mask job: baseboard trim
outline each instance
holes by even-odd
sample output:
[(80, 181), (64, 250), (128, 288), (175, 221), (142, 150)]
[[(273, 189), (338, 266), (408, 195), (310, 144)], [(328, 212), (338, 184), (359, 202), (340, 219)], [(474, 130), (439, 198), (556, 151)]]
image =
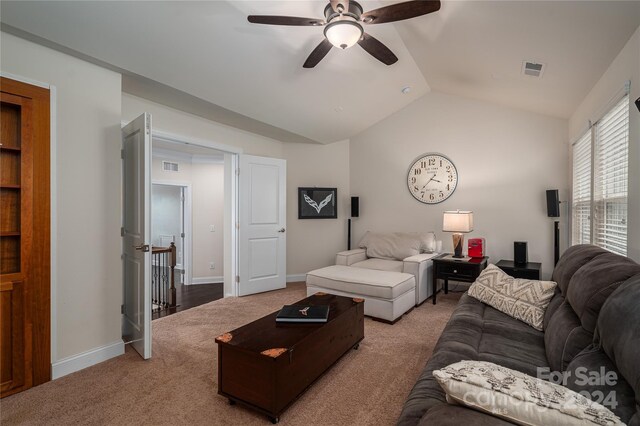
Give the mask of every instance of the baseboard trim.
[(286, 282), (298, 282), (302, 281), (302, 282), (306, 281), (306, 274), (290, 274), (292, 275), (287, 275), (286, 280)]
[(75, 355), (63, 359), (52, 364), (52, 379), (54, 380), (97, 364), (117, 356), (124, 354), (124, 342), (120, 340), (110, 344), (100, 347)]
[(208, 276), (210, 277), (206, 277), (192, 278), (190, 285), (205, 284), (223, 282), (225, 277), (221, 276)]

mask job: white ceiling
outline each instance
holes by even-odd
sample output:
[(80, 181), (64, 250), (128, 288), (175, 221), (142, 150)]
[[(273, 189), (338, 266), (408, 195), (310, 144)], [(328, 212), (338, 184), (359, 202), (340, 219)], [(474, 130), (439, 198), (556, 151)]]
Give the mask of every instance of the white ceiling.
[[(400, 58), (397, 64), (387, 67), (356, 46), (343, 52), (334, 48), (314, 70), (302, 69), (302, 63), (322, 38), (322, 27), (280, 27), (249, 24), (246, 19), (247, 14), (275, 14), (321, 18), (325, 1), (102, 2), (1, 2), (1, 19), (5, 30), (13, 28), (32, 34), (135, 75), (160, 83), (250, 118), (318, 142), (327, 143), (351, 137), (398, 110), (433, 89), (498, 103), (564, 118), (569, 116), (623, 46), (640, 22), (640, 1), (553, 1), (446, 1), (439, 12), (399, 23), (368, 26), (365, 30), (386, 44)], [(524, 59), (547, 63), (544, 76), (537, 80), (522, 76), (520, 70)], [(362, 1), (364, 9), (368, 10), (394, 2)], [(413, 89), (406, 95), (400, 92), (406, 85)]]

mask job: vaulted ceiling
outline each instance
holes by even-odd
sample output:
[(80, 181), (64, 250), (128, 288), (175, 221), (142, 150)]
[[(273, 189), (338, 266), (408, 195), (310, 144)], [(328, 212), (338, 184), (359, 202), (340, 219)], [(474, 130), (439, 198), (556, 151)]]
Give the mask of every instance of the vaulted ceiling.
[[(343, 51), (334, 48), (315, 69), (302, 69), (305, 59), (322, 38), (322, 28), (264, 26), (247, 23), (248, 14), (273, 14), (320, 18), (326, 2), (312, 1), (115, 2), (1, 1), (0, 17), (4, 30), (51, 43), (51, 45), (113, 67), (128, 76), (130, 90), (135, 93), (137, 81), (154, 91), (149, 81), (174, 90), (236, 116), (239, 128), (244, 120), (261, 133), (257, 123), (284, 131), (288, 140), (327, 143), (349, 138), (409, 104), (433, 89), (567, 119), (640, 24), (640, 1), (444, 1), (439, 12), (399, 23), (367, 26), (365, 30), (391, 48), (400, 60), (392, 66), (383, 65), (357, 46)], [(543, 78), (535, 79), (521, 74), (523, 60), (545, 63)], [(365, 11), (396, 2), (361, 1)], [(408, 94), (401, 93), (404, 87), (412, 88)]]

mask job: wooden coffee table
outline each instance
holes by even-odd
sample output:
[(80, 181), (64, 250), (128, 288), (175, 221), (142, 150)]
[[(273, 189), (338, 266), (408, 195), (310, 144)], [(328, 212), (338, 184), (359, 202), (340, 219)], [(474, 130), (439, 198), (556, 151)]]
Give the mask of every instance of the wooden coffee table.
[(281, 414), (316, 380), (352, 348), (357, 349), (360, 341), (364, 338), (364, 300), (321, 293), (317, 293), (294, 304), (299, 305), (330, 305), (328, 322), (320, 324), (277, 324), (275, 320), (277, 312), (271, 314), (216, 338), (218, 346), (218, 393), (228, 398), (231, 404), (240, 403), (267, 415), (273, 423), (277, 423)]

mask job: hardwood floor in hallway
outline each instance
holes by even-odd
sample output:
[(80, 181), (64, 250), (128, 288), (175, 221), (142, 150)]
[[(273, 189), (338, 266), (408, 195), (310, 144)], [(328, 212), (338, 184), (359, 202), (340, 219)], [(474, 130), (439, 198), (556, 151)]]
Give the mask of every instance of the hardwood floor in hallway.
[(223, 298), (223, 282), (218, 283), (187, 285), (178, 284), (176, 287), (176, 297), (178, 306), (157, 312), (153, 312), (152, 319), (157, 319), (207, 303)]

